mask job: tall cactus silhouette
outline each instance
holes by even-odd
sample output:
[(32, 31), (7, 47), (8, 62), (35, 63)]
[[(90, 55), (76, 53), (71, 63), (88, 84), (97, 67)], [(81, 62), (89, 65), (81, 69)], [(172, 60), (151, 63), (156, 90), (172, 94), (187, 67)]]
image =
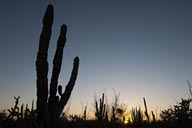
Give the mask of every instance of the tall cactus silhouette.
[[(70, 79), (68, 83), (65, 88), (65, 92), (62, 92), (62, 87), (60, 84), (58, 87), (58, 80), (61, 68), (63, 55), (63, 50), (66, 42), (66, 38), (67, 26), (62, 24), (59, 37), (57, 42), (57, 46), (53, 62), (53, 67), (50, 85), (50, 94), (48, 94), (48, 63), (47, 59), (48, 53), (48, 49), (52, 31), (52, 27), (54, 14), (54, 9), (52, 5), (48, 5), (43, 20), (43, 26), (42, 31), (40, 36), (38, 53), (37, 54), (36, 65), (37, 79), (36, 83), (37, 89), (37, 119), (40, 126), (43, 126), (51, 120), (52, 124), (59, 117), (63, 110), (69, 99), (75, 83), (77, 77), (79, 64), (79, 58), (75, 57), (72, 71)], [(60, 98), (57, 94), (57, 90), (59, 92)]]
[(144, 96), (143, 99), (145, 108), (145, 112), (144, 112), (147, 119), (147, 122), (150, 123), (149, 121), (150, 121), (148, 112), (147, 107), (146, 101)]

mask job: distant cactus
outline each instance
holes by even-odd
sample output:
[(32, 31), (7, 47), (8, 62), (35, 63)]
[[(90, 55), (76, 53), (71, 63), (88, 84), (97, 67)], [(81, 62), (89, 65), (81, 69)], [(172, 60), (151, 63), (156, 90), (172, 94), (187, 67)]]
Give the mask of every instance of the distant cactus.
[(156, 119), (155, 115), (153, 111), (151, 111), (152, 117), (153, 118), (152, 122), (155, 122), (156, 120)]
[(32, 104), (31, 111), (28, 107), (28, 104), (26, 104), (26, 108), (24, 110), (24, 104), (21, 104), (20, 108), (19, 106), (19, 102), (20, 96), (16, 97), (14, 97), (15, 101), (15, 103), (14, 107), (10, 108), (12, 109), (8, 109), (6, 110), (10, 113), (6, 116), (5, 116), (7, 120), (11, 121), (12, 124), (14, 124), (14, 122), (19, 122), (17, 121), (23, 120), (30, 117), (35, 117), (36, 112), (37, 111), (33, 110), (33, 101)]
[(83, 117), (82, 115), (84, 121), (85, 120), (87, 119), (87, 106), (85, 106), (83, 113)]
[(133, 107), (131, 111), (130, 111), (132, 122), (133, 125), (137, 127), (141, 127), (141, 126), (143, 122), (143, 113), (141, 109), (140, 110), (140, 105), (139, 108), (135, 107), (134, 109)]
[(145, 111), (144, 112), (147, 119), (148, 124), (150, 121), (148, 112), (147, 107), (146, 101), (144, 96), (143, 98), (145, 109)]
[(14, 97), (15, 101), (15, 103), (14, 107), (13, 107), (10, 109), (8, 109), (9, 115), (6, 117), (9, 119), (15, 120), (13, 119), (17, 120), (23, 117), (23, 105), (21, 105), (21, 112), (18, 106), (19, 102), (20, 96), (17, 97)]
[(101, 98), (100, 99), (98, 104), (98, 102), (95, 98), (95, 115), (99, 121), (103, 121), (104, 119), (107, 120), (108, 120), (108, 114), (106, 110), (106, 105), (104, 99), (104, 93), (103, 93)]
[[(67, 85), (66, 85), (64, 93), (62, 93), (62, 86), (58, 86), (58, 80), (61, 68), (62, 62), (63, 53), (63, 49), (65, 45), (66, 39), (67, 26), (66, 25), (62, 25), (59, 38), (58, 37), (57, 47), (53, 62), (53, 67), (50, 85), (50, 96), (48, 93), (48, 61), (47, 61), (49, 42), (51, 37), (53, 20), (54, 15), (53, 11), (53, 7), (52, 5), (48, 5), (43, 20), (43, 26), (42, 31), (40, 37), (39, 45), (39, 49), (37, 55), (36, 63), (37, 81), (36, 80), (37, 86), (37, 119), (40, 127), (44, 126), (45, 128), (49, 121), (50, 123), (49, 118), (51, 121), (51, 123), (54, 123), (59, 117), (63, 110), (69, 99), (76, 80), (78, 72), (79, 63), (79, 59), (77, 56), (74, 60), (73, 68), (70, 79)], [(60, 98), (57, 94), (57, 90), (59, 92)]]

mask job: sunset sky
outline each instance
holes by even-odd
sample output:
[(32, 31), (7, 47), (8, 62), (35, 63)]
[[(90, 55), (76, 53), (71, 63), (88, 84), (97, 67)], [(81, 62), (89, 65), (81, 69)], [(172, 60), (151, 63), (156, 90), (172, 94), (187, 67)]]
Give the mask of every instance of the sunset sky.
[(14, 101), (13, 96), (21, 96), (21, 103), (27, 103), (31, 104), (32, 99), (36, 99), (36, 78), (35, 63), (39, 40), (39, 36), (42, 28), (42, 18), (48, 4), (53, 4), (54, 8), (54, 19), (53, 30), (49, 50), (49, 78), (52, 70), (52, 62), (56, 46), (56, 43), (61, 25), (64, 24), (68, 25), (67, 39), (59, 82), (64, 88), (69, 79), (72, 68), (73, 60), (74, 56), (79, 56), (80, 60), (79, 74), (70, 101), (70, 113), (82, 113), (82, 105), (87, 105), (93, 112), (93, 98), (95, 94), (99, 96), (104, 91), (107, 95), (110, 102), (114, 96), (113, 90), (120, 94), (120, 101), (126, 104), (129, 108), (140, 105), (144, 109), (142, 98), (145, 97), (149, 108), (154, 110), (158, 110), (166, 108), (180, 100), (181, 97), (188, 98), (189, 94), (188, 86), (186, 80), (192, 83), (192, 0), (39, 0), (22, 0), (16, 1), (12, 0), (1, 0), (0, 3), (0, 110), (14, 106)]

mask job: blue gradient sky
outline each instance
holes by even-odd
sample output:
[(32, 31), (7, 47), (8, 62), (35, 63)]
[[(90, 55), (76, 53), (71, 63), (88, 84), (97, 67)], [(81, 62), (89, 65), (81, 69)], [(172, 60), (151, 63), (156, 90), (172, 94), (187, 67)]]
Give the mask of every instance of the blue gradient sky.
[(42, 18), (48, 4), (53, 4), (55, 13), (52, 36), (49, 51), (49, 73), (51, 73), (53, 55), (54, 55), (56, 43), (59, 32), (60, 26), (64, 23), (68, 25), (67, 42), (65, 49), (62, 71), (61, 71), (59, 83), (65, 86), (68, 81), (72, 66), (74, 56), (80, 56), (80, 66), (78, 78), (70, 100), (70, 110), (73, 114), (81, 112), (82, 108), (81, 104), (86, 105), (88, 101), (88, 106), (92, 111), (93, 99), (95, 93), (100, 94), (105, 91), (109, 98), (113, 97), (113, 89), (120, 93), (120, 100), (125, 103), (130, 107), (141, 104), (143, 108), (142, 96), (146, 98), (149, 108), (154, 109), (162, 109), (176, 103), (182, 97), (187, 98), (189, 95), (188, 87), (185, 81), (187, 80), (192, 81), (192, 1), (188, 0), (59, 0), (52, 0), (30, 1), (23, 0), (17, 1), (6, 0), (8, 1), (0, 1), (0, 96), (0, 108), (8, 108), (14, 104), (13, 96), (21, 96), (21, 102), (31, 104), (32, 99), (36, 99), (36, 79), (35, 62), (39, 39), (42, 26)]

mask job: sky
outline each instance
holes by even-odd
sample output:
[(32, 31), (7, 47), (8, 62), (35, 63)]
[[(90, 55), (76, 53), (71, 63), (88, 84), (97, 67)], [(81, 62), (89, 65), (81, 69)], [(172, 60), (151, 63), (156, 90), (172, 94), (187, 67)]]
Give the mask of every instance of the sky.
[(63, 62), (59, 82), (64, 88), (68, 81), (72, 68), (74, 56), (79, 56), (80, 60), (79, 71), (78, 77), (69, 102), (67, 107), (71, 113), (82, 113), (82, 106), (88, 105), (89, 111), (93, 111), (93, 101), (95, 94), (98, 98), (104, 91), (107, 96), (109, 101), (113, 101), (114, 95), (114, 91), (120, 94), (120, 102), (126, 104), (129, 109), (139, 105), (144, 109), (143, 100), (144, 96), (150, 110), (159, 110), (167, 108), (179, 101), (181, 97), (188, 98), (189, 94), (188, 86), (186, 80), (192, 83), (192, 35), (192, 0), (80, 0), (46, 0), (36, 1), (22, 0), (16, 1), (6, 0), (1, 0), (0, 4), (0, 97), (0, 110), (14, 106), (14, 101), (13, 96), (21, 96), (20, 103), (31, 104), (32, 100), (36, 98), (36, 77), (35, 62), (38, 48), (39, 38), (42, 27), (42, 18), (48, 4), (54, 5), (54, 21), (52, 29), (52, 35), (50, 43), (48, 60), (49, 62), (49, 79), (52, 69), (52, 62), (61, 25), (65, 23), (68, 27), (67, 38), (67, 43), (65, 47)]

